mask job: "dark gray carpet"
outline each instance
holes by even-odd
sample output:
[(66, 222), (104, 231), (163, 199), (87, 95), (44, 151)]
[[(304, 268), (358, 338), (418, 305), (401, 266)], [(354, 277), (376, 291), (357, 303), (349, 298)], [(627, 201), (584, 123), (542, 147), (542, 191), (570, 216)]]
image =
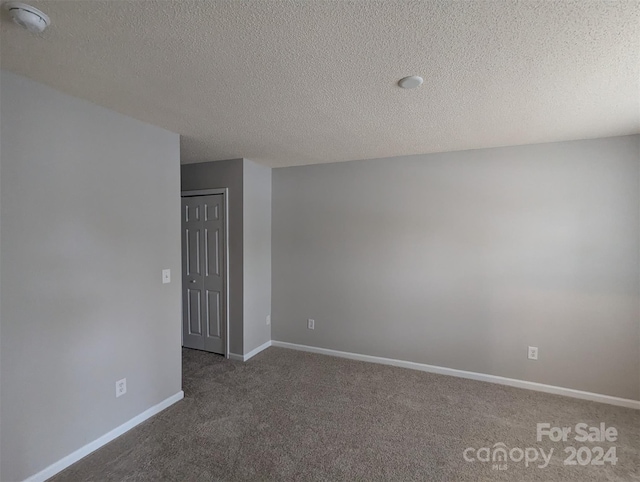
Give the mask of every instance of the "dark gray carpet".
[[(640, 411), (485, 383), (271, 347), (247, 363), (233, 362), (201, 351), (183, 350), (185, 399), (137, 427), (56, 476), (54, 481), (198, 481), (280, 480), (419, 481), (501, 480), (584, 481), (640, 480)], [(501, 441), (509, 448), (554, 448), (554, 455), (546, 468), (508, 461), (506, 470), (492, 469), (492, 463), (464, 462), (463, 451), (468, 447), (492, 447)], [(559, 426), (574, 426), (579, 422), (616, 427), (620, 435), (615, 443), (536, 442), (536, 422), (547, 422)], [(617, 465), (564, 466), (564, 446), (617, 447)]]

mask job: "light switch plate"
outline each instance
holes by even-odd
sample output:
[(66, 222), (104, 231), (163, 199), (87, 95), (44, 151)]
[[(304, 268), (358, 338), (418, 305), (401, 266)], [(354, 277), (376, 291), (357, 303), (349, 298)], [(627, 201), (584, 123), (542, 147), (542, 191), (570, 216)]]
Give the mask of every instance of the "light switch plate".
[(163, 269), (162, 272), (162, 280), (163, 284), (170, 283), (171, 280), (170, 275), (170, 269)]

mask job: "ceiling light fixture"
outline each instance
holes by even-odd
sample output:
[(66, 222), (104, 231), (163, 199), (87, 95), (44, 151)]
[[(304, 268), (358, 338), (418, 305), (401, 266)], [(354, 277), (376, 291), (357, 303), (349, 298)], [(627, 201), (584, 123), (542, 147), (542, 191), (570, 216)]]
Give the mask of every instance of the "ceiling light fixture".
[(18, 2), (8, 2), (4, 4), (4, 8), (8, 10), (13, 22), (33, 33), (42, 33), (50, 23), (50, 20), (48, 16), (38, 9), (26, 4)]
[(407, 76), (409, 77), (402, 78), (398, 83), (399, 86), (405, 89), (412, 89), (418, 87), (422, 85), (423, 81), (422, 77), (416, 76)]

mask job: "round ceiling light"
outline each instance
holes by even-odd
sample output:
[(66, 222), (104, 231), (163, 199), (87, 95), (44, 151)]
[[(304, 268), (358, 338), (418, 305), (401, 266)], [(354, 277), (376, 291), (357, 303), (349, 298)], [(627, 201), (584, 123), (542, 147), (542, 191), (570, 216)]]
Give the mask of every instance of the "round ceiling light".
[(401, 79), (398, 83), (399, 86), (406, 89), (410, 89), (418, 87), (422, 85), (423, 81), (422, 77), (416, 76), (411, 76)]
[(9, 12), (11, 17), (15, 23), (23, 27), (33, 33), (40, 33), (44, 31), (51, 21), (48, 16), (38, 9), (26, 4), (18, 2), (8, 2), (3, 5)]

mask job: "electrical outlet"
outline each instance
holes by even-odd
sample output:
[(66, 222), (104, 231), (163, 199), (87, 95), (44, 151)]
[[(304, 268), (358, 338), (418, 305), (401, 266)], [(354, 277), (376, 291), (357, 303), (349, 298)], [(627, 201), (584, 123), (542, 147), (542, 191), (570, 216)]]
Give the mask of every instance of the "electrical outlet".
[(170, 274), (170, 269), (163, 269), (162, 272), (162, 282), (163, 284), (170, 283), (171, 279)]
[(271, 315), (267, 315), (266, 318), (266, 325), (270, 325), (271, 323)]
[(539, 359), (538, 358), (538, 347), (530, 346), (528, 348), (528, 359), (535, 360)]
[(126, 383), (126, 378), (125, 378), (116, 382), (116, 398), (121, 396), (125, 394), (127, 390)]
[(314, 319), (308, 319), (307, 322), (308, 329), (313, 330), (314, 330), (315, 323)]

